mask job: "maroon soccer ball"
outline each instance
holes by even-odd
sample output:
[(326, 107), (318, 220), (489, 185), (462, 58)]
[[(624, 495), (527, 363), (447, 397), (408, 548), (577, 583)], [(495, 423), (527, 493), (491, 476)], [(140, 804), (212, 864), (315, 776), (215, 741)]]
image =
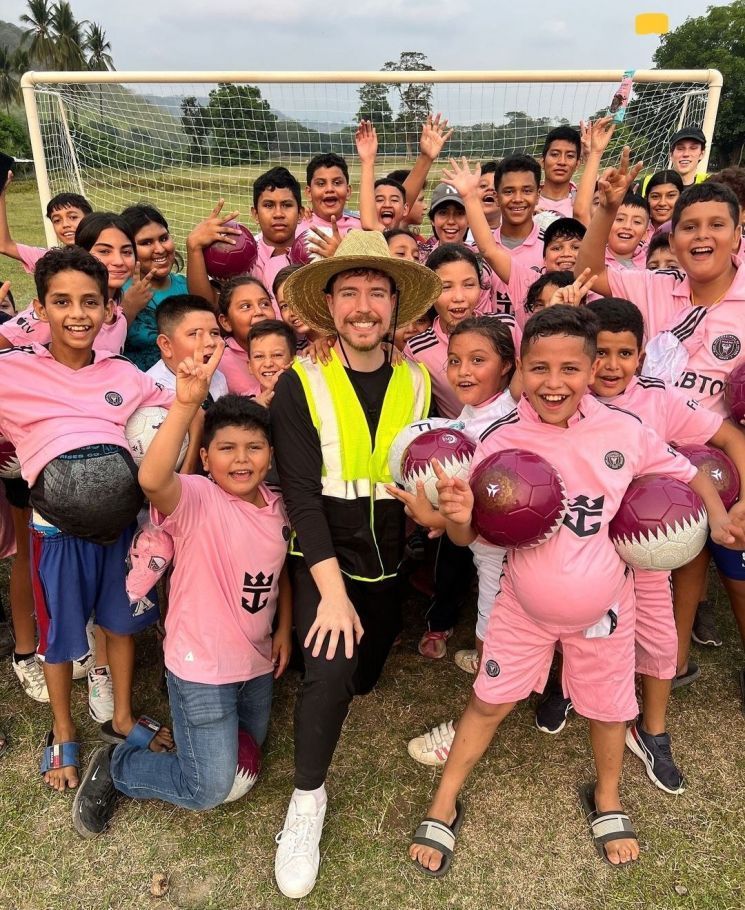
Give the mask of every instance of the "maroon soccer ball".
[(730, 509), (739, 498), (740, 482), (739, 474), (734, 464), (727, 454), (720, 449), (704, 445), (687, 445), (678, 447), (678, 451), (687, 458), (701, 471), (709, 477), (718, 492), (726, 510)]
[(289, 251), (288, 256), (289, 262), (294, 265), (305, 265), (312, 261), (307, 245), (307, 232), (296, 237)]
[(235, 241), (235, 245), (221, 241), (216, 241), (204, 249), (204, 258), (206, 269), (210, 276), (220, 279), (227, 279), (250, 272), (256, 262), (258, 251), (256, 240), (246, 226), (234, 221), (228, 221), (224, 226), (239, 229), (241, 234), (229, 236)]
[(261, 750), (251, 735), (239, 728), (238, 737), (238, 758), (235, 778), (232, 789), (224, 801), (226, 803), (234, 801), (242, 797), (252, 789), (261, 771), (262, 759)]
[(732, 419), (738, 423), (745, 418), (745, 362), (731, 371), (726, 381), (724, 394), (726, 405), (730, 412)]
[(16, 450), (12, 443), (3, 436), (0, 436), (0, 477), (7, 479), (19, 478), (21, 475), (20, 463), (16, 453)]
[(503, 548), (533, 547), (543, 543), (559, 530), (567, 510), (567, 497), (563, 481), (557, 471), (540, 455), (520, 449), (508, 449), (489, 456), (476, 467), (471, 476), (471, 486), (474, 496), (473, 525), (480, 535), (490, 543)]
[(634, 567), (649, 570), (670, 571), (687, 564), (701, 551), (706, 542), (708, 530), (707, 516), (702, 500), (686, 483), (662, 474), (648, 474), (634, 479), (626, 491), (616, 514), (610, 522), (609, 535), (622, 559)]
[(422, 433), (413, 439), (404, 452), (401, 464), (402, 483), (405, 489), (412, 494), (416, 494), (418, 481), (423, 482), (425, 495), (433, 506), (438, 507), (437, 477), (430, 463), (434, 457), (438, 460), (447, 476), (460, 478), (467, 482), (470, 465), (475, 448), (474, 443), (461, 431), (449, 428), (437, 428)]

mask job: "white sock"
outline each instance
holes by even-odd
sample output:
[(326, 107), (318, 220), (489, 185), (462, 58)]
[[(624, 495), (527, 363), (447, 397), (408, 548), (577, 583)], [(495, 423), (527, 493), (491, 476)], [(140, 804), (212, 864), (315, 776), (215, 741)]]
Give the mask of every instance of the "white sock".
[(301, 796), (312, 795), (316, 802), (317, 809), (321, 809), (327, 802), (327, 796), (324, 783), (321, 786), (313, 790), (303, 790), (296, 788), (292, 795), (293, 800), (297, 796)]

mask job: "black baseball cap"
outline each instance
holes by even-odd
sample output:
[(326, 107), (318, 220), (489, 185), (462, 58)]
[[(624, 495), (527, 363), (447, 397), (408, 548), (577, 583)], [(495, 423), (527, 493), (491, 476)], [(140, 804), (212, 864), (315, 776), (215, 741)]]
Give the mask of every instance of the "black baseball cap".
[(707, 143), (705, 133), (699, 128), (691, 126), (684, 127), (675, 132), (670, 141), (670, 148), (673, 149), (678, 142), (685, 140), (691, 140), (700, 143), (704, 149)]

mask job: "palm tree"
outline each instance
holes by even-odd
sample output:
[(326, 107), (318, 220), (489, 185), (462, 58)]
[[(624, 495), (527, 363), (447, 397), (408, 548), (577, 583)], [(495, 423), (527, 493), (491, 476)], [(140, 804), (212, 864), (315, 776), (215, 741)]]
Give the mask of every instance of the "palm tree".
[(53, 32), (56, 46), (55, 63), (60, 70), (81, 70), (87, 67), (84, 51), (84, 40), (82, 30), (82, 26), (88, 23), (79, 23), (75, 18), (69, 2), (57, 2), (52, 9)]
[(88, 54), (87, 65), (90, 70), (115, 70), (111, 52), (112, 48), (104, 30), (98, 23), (92, 22), (88, 24), (84, 41), (86, 50)]
[(50, 0), (28, 0), (28, 14), (20, 15), (20, 21), (29, 28), (25, 30), (22, 42), (27, 48), (31, 59), (37, 64), (48, 69), (54, 66), (56, 59), (56, 49), (54, 29), (53, 12)]
[(0, 103), (5, 105), (8, 114), (10, 114), (10, 104), (18, 101), (20, 95), (18, 74), (15, 66), (14, 55), (8, 53), (7, 47), (0, 47)]

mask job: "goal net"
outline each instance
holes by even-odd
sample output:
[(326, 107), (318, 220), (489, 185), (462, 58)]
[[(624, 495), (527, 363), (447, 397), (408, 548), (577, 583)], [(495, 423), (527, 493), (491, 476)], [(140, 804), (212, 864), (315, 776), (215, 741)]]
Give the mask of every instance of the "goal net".
[[(571, 125), (606, 114), (623, 74), (614, 71), (575, 73), (451, 73), (447, 72), (305, 73), (27, 73), (22, 82), (42, 206), (56, 193), (68, 191), (84, 193), (96, 209), (117, 211), (134, 202), (147, 201), (163, 211), (180, 245), (191, 227), (206, 215), (220, 197), (250, 225), (251, 187), (256, 176), (273, 165), (283, 164), (305, 185), (305, 165), (313, 154), (332, 151), (347, 157), (354, 192), (349, 207), (355, 209), (357, 165), (353, 133), (361, 117), (374, 122), (379, 138), (378, 174), (411, 166), (416, 158), (422, 123), (428, 112), (441, 112), (455, 129), (443, 153), (484, 161), (520, 151), (539, 156), (547, 131), (560, 124)], [(702, 127), (711, 141), (722, 77), (716, 71), (640, 71), (634, 74), (633, 89), (623, 122), (619, 124), (606, 158), (615, 160), (622, 145), (630, 144), (634, 160), (642, 159), (648, 172), (668, 166), (669, 137), (684, 124)], [(430, 176), (436, 180), (441, 161)]]

